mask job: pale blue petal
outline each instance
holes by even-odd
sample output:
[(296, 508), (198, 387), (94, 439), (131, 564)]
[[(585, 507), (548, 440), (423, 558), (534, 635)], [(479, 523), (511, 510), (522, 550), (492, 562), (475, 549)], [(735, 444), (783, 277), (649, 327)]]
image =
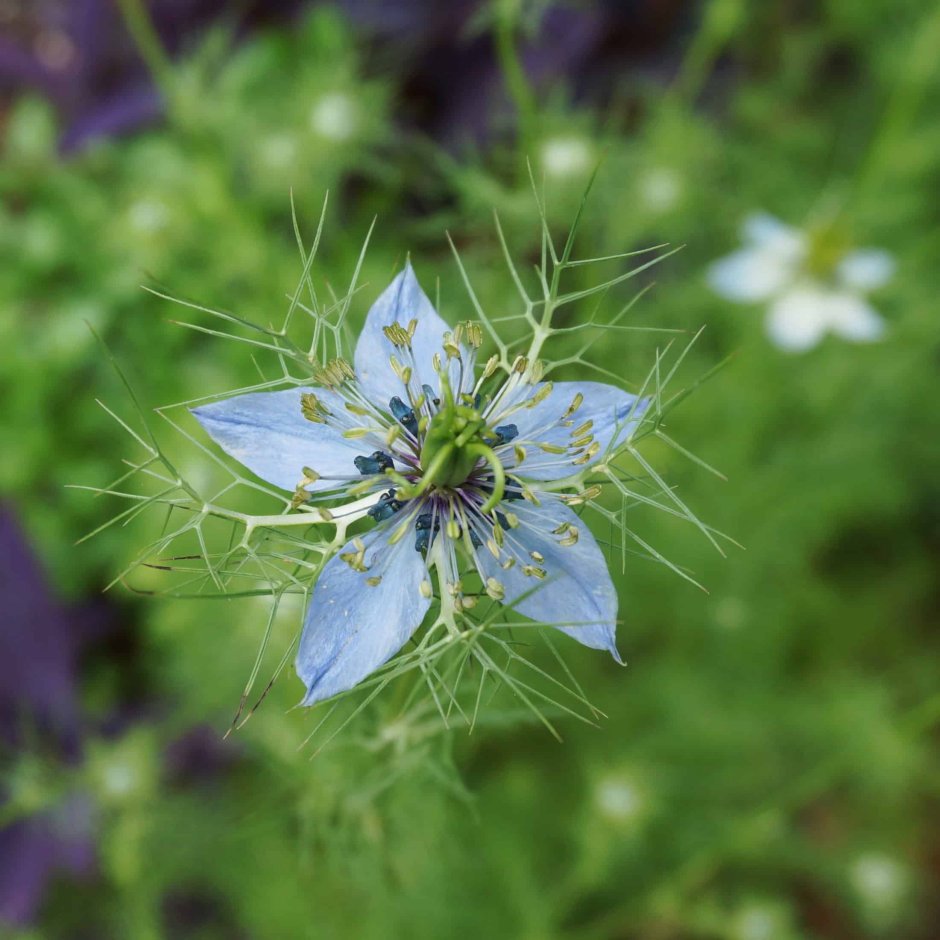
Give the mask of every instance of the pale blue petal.
[(414, 318), (417, 323), (412, 345), (419, 385), (428, 384), (435, 389), (439, 388), (438, 378), (432, 367), (432, 358), (436, 352), (442, 356), (443, 335), (451, 329), (436, 312), (418, 282), (409, 262), (381, 295), (370, 309), (356, 347), (354, 359), (355, 371), (368, 397), (379, 407), (386, 408), (392, 396), (403, 396), (402, 384), (391, 367), (390, 356), (395, 354), (398, 359), (402, 359), (383, 332), (383, 328), (397, 322), (405, 327)]
[[(516, 425), (519, 436), (511, 443), (521, 445), (526, 452), (526, 459), (518, 468), (519, 476), (535, 480), (560, 479), (578, 470), (581, 465), (573, 465), (570, 457), (543, 453), (534, 442), (566, 447), (572, 443), (571, 432), (590, 420), (594, 423), (590, 433), (601, 446), (596, 456), (588, 465), (603, 458), (610, 448), (624, 442), (633, 434), (650, 403), (648, 398), (641, 399), (609, 384), (587, 381), (575, 382), (556, 382), (548, 396), (532, 408), (522, 408), (504, 415), (495, 414), (488, 420), (492, 427), (511, 423)], [(583, 397), (583, 404), (566, 420), (572, 422), (567, 426), (559, 426), (559, 421), (579, 392)], [(506, 463), (511, 466), (515, 459), (511, 451), (506, 450)], [(532, 386), (532, 394), (536, 394), (541, 385)]]
[[(226, 452), (262, 479), (284, 490), (294, 490), (303, 477), (303, 467), (310, 467), (323, 476), (355, 476), (354, 457), (365, 452), (362, 442), (348, 441), (336, 430), (324, 424), (314, 423), (304, 418), (301, 409), (301, 393), (312, 390), (329, 408), (343, 408), (342, 402), (330, 390), (294, 388), (282, 391), (251, 393), (196, 407), (191, 411), (211, 438)], [(310, 490), (326, 489), (337, 486), (324, 478), (309, 486)]]
[[(310, 705), (352, 688), (397, 653), (421, 623), (431, 603), (420, 591), (420, 583), (428, 576), (422, 555), (414, 549), (413, 539), (405, 538), (391, 546), (388, 542), (393, 526), (364, 535), (366, 572), (355, 572), (338, 554), (328, 562), (313, 589), (307, 611), (296, 662), (296, 671), (308, 689), (302, 704)], [(381, 574), (382, 582), (375, 586), (369, 585), (366, 579)], [(341, 552), (356, 551), (350, 542)]]
[[(615, 645), (618, 598), (608, 571), (606, 559), (585, 523), (556, 497), (540, 495), (541, 505), (537, 507), (521, 502), (510, 504), (520, 520), (520, 526), (507, 534), (522, 547), (526, 555), (505, 571), (487, 550), (477, 554), (485, 576), (495, 578), (505, 589), (504, 603), (535, 621), (552, 625), (590, 648), (607, 650), (618, 662), (622, 661)], [(545, 559), (537, 564), (547, 572), (543, 581), (522, 573), (522, 564), (536, 564), (527, 553), (539, 552)], [(578, 541), (572, 545), (559, 545), (559, 536), (551, 532), (563, 524), (570, 524), (578, 530)]]

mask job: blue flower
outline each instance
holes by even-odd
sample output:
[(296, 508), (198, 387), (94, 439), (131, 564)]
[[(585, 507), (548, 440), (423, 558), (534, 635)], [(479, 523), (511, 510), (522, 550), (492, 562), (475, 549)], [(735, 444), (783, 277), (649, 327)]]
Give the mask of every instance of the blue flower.
[(633, 433), (650, 402), (600, 382), (541, 382), (539, 364), (520, 357), (506, 369), (493, 356), (477, 374), (476, 359), (482, 336), (478, 325), (465, 322), (452, 329), (439, 317), (407, 265), (372, 307), (355, 351), (354, 364), (335, 359), (317, 370), (315, 388), (246, 394), (194, 409), (194, 414), (215, 442), (259, 477), (302, 498), (336, 498), (331, 512), (347, 522), (368, 517), (374, 524), (327, 561), (311, 594), (296, 662), (309, 705), (353, 687), (400, 650), (422, 622), (433, 601), (432, 567), (442, 600), (454, 611), (469, 610), (484, 593), (538, 622), (550, 623), (588, 647), (607, 650), (620, 662), (615, 643), (617, 596), (599, 546), (568, 502), (584, 502), (584, 495), (557, 492)]

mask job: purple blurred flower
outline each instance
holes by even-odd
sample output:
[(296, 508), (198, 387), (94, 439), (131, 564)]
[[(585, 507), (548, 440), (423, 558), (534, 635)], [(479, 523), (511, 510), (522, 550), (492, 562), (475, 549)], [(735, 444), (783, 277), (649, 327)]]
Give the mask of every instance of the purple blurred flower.
[[(72, 610), (64, 608), (54, 599), (25, 538), (8, 507), (0, 506), (0, 553), (6, 562), (0, 569), (0, 601), (4, 610), (4, 628), (0, 633), (0, 746), (18, 748), (28, 733), (36, 732), (68, 761), (74, 762), (79, 755), (80, 711), (76, 696), (78, 657), (81, 646), (104, 632), (110, 620), (102, 606)], [(94, 866), (93, 816), (90, 800), (73, 793), (52, 810), (20, 819), (0, 831), (0, 922), (27, 924), (38, 910), (49, 879), (62, 868), (76, 875), (89, 874)]]

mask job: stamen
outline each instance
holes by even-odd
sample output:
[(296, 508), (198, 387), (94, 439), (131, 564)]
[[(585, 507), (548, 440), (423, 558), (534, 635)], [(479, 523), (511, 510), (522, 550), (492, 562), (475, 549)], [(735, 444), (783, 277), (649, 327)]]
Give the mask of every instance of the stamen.
[(328, 409), (316, 395), (312, 393), (306, 392), (301, 394), (301, 408), (303, 416), (309, 421), (320, 424), (325, 423), (325, 419), (330, 413)]
[(394, 488), (389, 490), (381, 495), (378, 502), (368, 510), (368, 514), (375, 522), (381, 522), (390, 518), (403, 508), (406, 503), (396, 498), (396, 491)]
[(485, 583), (485, 589), (487, 594), (493, 599), (497, 601), (503, 601), (505, 594), (505, 588), (496, 578), (488, 577)]
[(494, 431), (498, 438), (497, 445), (505, 444), (510, 442), (518, 436), (518, 427), (514, 424), (506, 424), (508, 425), (497, 426)]
[(381, 474), (393, 467), (393, 460), (389, 455), (381, 451), (375, 451), (369, 457), (363, 456), (358, 456), (354, 458), (354, 463), (358, 471), (364, 475), (372, 475)]
[(553, 382), (546, 382), (531, 398), (527, 400), (525, 404), (527, 408), (532, 409), (546, 399), (551, 393), (553, 389)]
[(418, 425), (416, 417), (412, 408), (405, 404), (400, 397), (394, 396), (389, 402), (389, 409), (398, 422), (416, 438), (418, 431)]

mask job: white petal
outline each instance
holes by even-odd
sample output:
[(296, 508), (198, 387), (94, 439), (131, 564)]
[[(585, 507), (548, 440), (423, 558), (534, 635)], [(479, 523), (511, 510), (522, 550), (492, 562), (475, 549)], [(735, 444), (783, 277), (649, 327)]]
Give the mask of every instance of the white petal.
[(848, 288), (863, 292), (877, 289), (889, 282), (895, 270), (895, 263), (891, 254), (886, 251), (878, 249), (860, 249), (847, 255), (838, 266), (836, 274), (841, 283)]
[(774, 251), (762, 247), (741, 249), (715, 262), (709, 267), (707, 275), (709, 284), (715, 292), (729, 300), (745, 303), (767, 300), (793, 280), (795, 268), (793, 262)]
[(767, 322), (767, 332), (774, 343), (783, 350), (794, 352), (804, 351), (816, 345), (821, 339), (829, 326), (831, 294), (811, 285), (801, 285), (788, 291), (774, 302), (770, 309)]
[(753, 213), (744, 220), (741, 230), (742, 239), (752, 243), (756, 246), (773, 245), (788, 245), (795, 246), (804, 244), (804, 236), (799, 230), (787, 225), (775, 217), (767, 213)]
[(878, 340), (884, 335), (885, 325), (880, 315), (861, 297), (846, 292), (833, 295), (830, 302), (829, 326), (832, 331), (843, 338), (855, 342), (873, 342)]

